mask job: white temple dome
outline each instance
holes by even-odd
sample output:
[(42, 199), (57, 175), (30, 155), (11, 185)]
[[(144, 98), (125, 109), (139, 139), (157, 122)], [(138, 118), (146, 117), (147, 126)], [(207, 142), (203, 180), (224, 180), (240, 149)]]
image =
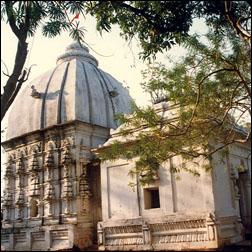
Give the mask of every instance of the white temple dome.
[(64, 124), (75, 120), (108, 128), (117, 128), (117, 124), (114, 117), (117, 113), (130, 113), (130, 104), (132, 100), (127, 89), (120, 83), (110, 75), (98, 68), (98, 62), (89, 52), (88, 48), (78, 43), (74, 43), (66, 48), (66, 52), (57, 58), (57, 66), (38, 77), (25, 87), (17, 96), (13, 103), (9, 114), (6, 140), (21, 136), (38, 130), (42, 130), (55, 125)]

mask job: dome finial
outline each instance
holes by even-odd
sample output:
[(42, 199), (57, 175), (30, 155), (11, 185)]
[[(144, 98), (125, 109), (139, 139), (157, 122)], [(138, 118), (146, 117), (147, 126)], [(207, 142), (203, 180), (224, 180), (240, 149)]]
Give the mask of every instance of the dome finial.
[(98, 61), (90, 54), (89, 53), (89, 48), (79, 42), (77, 42), (75, 41), (68, 46), (67, 45), (66, 50), (64, 54), (60, 55), (57, 59), (57, 63), (62, 63), (60, 62), (70, 60), (77, 57), (90, 63), (96, 65), (94, 66), (98, 66)]
[(66, 51), (79, 50), (85, 50), (86, 52), (90, 52), (89, 51), (88, 47), (87, 47), (79, 42), (75, 41), (70, 44), (70, 45), (66, 47)]

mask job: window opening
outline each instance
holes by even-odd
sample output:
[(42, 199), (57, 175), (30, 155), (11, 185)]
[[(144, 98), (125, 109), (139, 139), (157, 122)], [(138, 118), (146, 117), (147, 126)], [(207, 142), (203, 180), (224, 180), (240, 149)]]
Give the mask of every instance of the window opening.
[(160, 188), (154, 187), (156, 188), (145, 188), (144, 191), (144, 205), (145, 209), (160, 208), (159, 190), (159, 189)]

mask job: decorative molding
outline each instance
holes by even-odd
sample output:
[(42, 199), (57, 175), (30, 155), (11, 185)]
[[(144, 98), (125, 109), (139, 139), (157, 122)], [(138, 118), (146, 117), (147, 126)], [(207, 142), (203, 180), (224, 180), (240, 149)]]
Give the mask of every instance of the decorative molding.
[(106, 245), (109, 246), (117, 246), (134, 245), (143, 245), (143, 238), (141, 237), (130, 237), (132, 238), (127, 237), (125, 238), (120, 238), (114, 239), (106, 238)]
[(23, 156), (22, 156), (18, 158), (16, 165), (16, 173), (20, 176), (22, 176), (25, 172), (25, 167), (24, 163)]
[(45, 159), (45, 166), (47, 169), (51, 169), (54, 168), (55, 165), (54, 162), (53, 150), (50, 149), (50, 151), (49, 149)]
[(130, 225), (128, 226), (119, 226), (105, 227), (104, 230), (105, 231), (106, 235), (123, 234), (128, 233), (141, 233), (142, 231), (142, 225)]
[(32, 157), (32, 158), (30, 166), (31, 184), (32, 186), (30, 196), (34, 197), (34, 196), (38, 197), (40, 194), (40, 186), (39, 171), (42, 169), (39, 166), (37, 158), (34, 153)]
[(86, 214), (89, 210), (89, 204), (90, 204), (89, 200), (92, 196), (92, 195), (89, 183), (87, 171), (87, 167), (88, 163), (82, 163), (82, 173), (80, 177), (79, 184), (79, 194), (81, 198), (82, 202), (82, 211), (81, 209), (82, 214)]
[(15, 178), (15, 175), (12, 164), (8, 162), (6, 168), (5, 174), (4, 177), (9, 180), (9, 179), (14, 178)]
[(69, 239), (68, 234), (68, 230), (55, 230), (50, 232), (51, 234), (51, 238), (52, 240), (65, 239)]
[(89, 184), (87, 172), (87, 163), (83, 163), (82, 166), (82, 173), (80, 177), (79, 186), (79, 190), (80, 196), (82, 196), (84, 198), (88, 198), (92, 196), (91, 190)]
[(190, 220), (171, 221), (167, 221), (158, 223), (152, 223), (142, 222), (142, 224), (134, 225), (135, 224), (130, 225), (112, 226), (106, 227), (105, 223), (100, 222), (97, 227), (98, 231), (98, 238), (99, 246), (115, 246), (119, 249), (127, 245), (145, 245), (149, 246), (151, 245), (155, 246), (161, 244), (182, 243), (209, 242), (216, 241), (217, 237), (216, 221), (213, 215), (211, 214), (203, 218), (194, 218)]
[(206, 227), (206, 219), (199, 219), (197, 220), (180, 221), (172, 222), (160, 223), (150, 224), (150, 228), (151, 232), (159, 232), (173, 230), (189, 229), (204, 228)]
[(30, 145), (29, 148), (30, 146), (29, 151), (29, 153), (30, 155), (35, 154), (37, 154), (41, 152), (42, 148), (42, 144), (43, 143), (39, 142), (38, 143)]
[(26, 242), (27, 239), (26, 234), (25, 232), (21, 232), (21, 233), (14, 234), (14, 240), (17, 242)]
[(10, 236), (10, 234), (1, 234), (1, 241), (2, 243), (6, 243), (9, 242)]
[(16, 203), (18, 210), (18, 215), (17, 219), (23, 220), (22, 219), (24, 218), (24, 210), (23, 212), (26, 202), (25, 204), (24, 190), (21, 188), (20, 187), (19, 195), (17, 200)]
[(36, 232), (32, 232), (31, 235), (33, 241), (45, 241), (45, 231), (40, 231)]

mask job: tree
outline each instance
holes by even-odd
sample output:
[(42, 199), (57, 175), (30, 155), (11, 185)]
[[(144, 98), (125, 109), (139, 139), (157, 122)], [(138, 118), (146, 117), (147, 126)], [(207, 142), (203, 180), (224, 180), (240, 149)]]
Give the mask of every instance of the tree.
[[(119, 136), (133, 139), (126, 144), (117, 140), (109, 147), (104, 147), (100, 152), (100, 159), (105, 160), (113, 160), (120, 157), (130, 159), (138, 157), (134, 168), (130, 170), (130, 174), (144, 175), (140, 181), (144, 184), (150, 182), (161, 164), (170, 158), (180, 155), (185, 160), (192, 160), (199, 157), (210, 159), (215, 152), (222, 150), (224, 154), (227, 150), (226, 147), (234, 143), (246, 143), (251, 137), (251, 128), (240, 128), (242, 119), (245, 115), (251, 118), (251, 68), (251, 63), (247, 40), (239, 37), (236, 30), (228, 26), (217, 33), (214, 29), (210, 29), (204, 40), (196, 35), (189, 36), (183, 44), (188, 50), (188, 54), (175, 64), (173, 68), (169, 70), (163, 65), (159, 63), (152, 63), (143, 74), (145, 80), (142, 84), (144, 88), (150, 95), (154, 102), (166, 101), (171, 110), (176, 112), (176, 116), (167, 115), (167, 106), (159, 113), (151, 106), (144, 108), (134, 107), (134, 114), (130, 117), (120, 116), (121, 121), (125, 124), (118, 133)], [(182, 167), (186, 170), (198, 176), (198, 171)], [(208, 165), (205, 169), (211, 169)]]
[(27, 80), (30, 70), (24, 69), (24, 65), (27, 57), (27, 36), (33, 36), (40, 25), (43, 27), (43, 35), (53, 37), (60, 34), (64, 30), (69, 31), (71, 36), (76, 40), (84, 42), (84, 32), (77, 22), (76, 26), (69, 17), (69, 15), (79, 15), (80, 13), (84, 16), (90, 14), (96, 18), (97, 22), (97, 28), (100, 32), (104, 31), (110, 31), (113, 24), (118, 24), (121, 29), (121, 34), (126, 40), (130, 40), (137, 35), (139, 39), (142, 50), (140, 56), (144, 59), (148, 59), (157, 53), (169, 48), (176, 43), (180, 43), (184, 41), (188, 38), (188, 32), (194, 17), (205, 17), (209, 24), (217, 24), (218, 30), (222, 27), (226, 27), (227, 23), (232, 26), (241, 37), (246, 41), (250, 41), (250, 36), (247, 25), (251, 18), (242, 14), (250, 13), (250, 1), (200, 1), (202, 2), (194, 1), (1, 1), (1, 7), (2, 19), (5, 17), (15, 35), (18, 39), (18, 44), (14, 67), (12, 72), (4, 88), (4, 92), (1, 96), (1, 121), (16, 96), (23, 82)]
[(68, 1), (69, 2), (52, 1), (1, 1), (1, 19), (7, 18), (6, 20), (9, 24), (12, 31), (18, 39), (18, 43), (17, 48), (14, 66), (12, 72), (8, 77), (7, 83), (4, 87), (4, 91), (1, 95), (1, 121), (14, 100), (23, 83), (27, 80), (31, 69), (24, 69), (25, 62), (27, 57), (28, 50), (27, 49), (28, 45), (26, 37), (33, 36), (43, 21), (43, 34), (46, 36), (53, 37), (60, 34), (64, 30), (70, 32), (70, 36), (77, 40), (83, 37), (84, 33), (82, 28), (78, 24), (76, 25), (70, 20), (69, 15), (81, 13), (83, 6), (80, 2)]

